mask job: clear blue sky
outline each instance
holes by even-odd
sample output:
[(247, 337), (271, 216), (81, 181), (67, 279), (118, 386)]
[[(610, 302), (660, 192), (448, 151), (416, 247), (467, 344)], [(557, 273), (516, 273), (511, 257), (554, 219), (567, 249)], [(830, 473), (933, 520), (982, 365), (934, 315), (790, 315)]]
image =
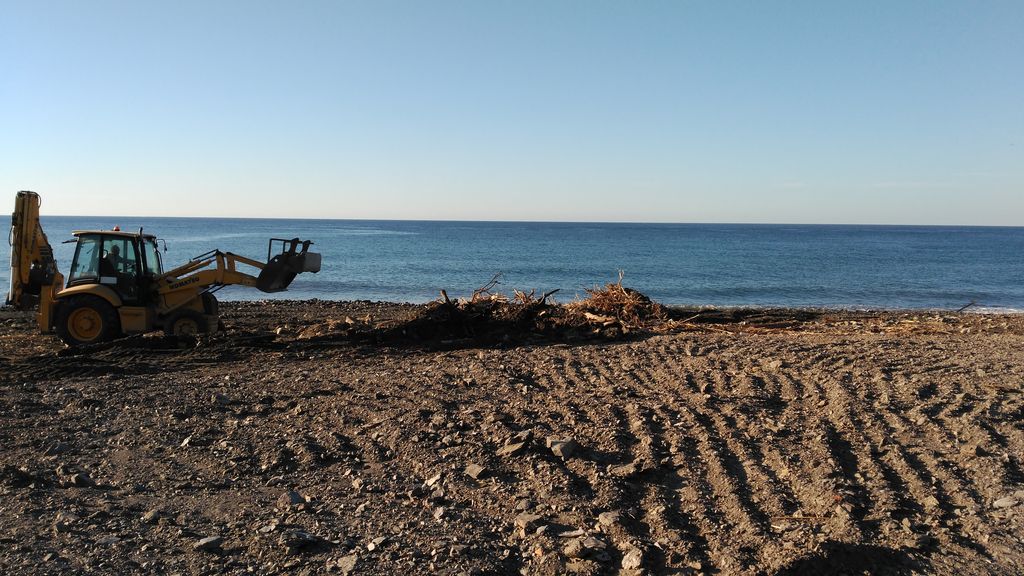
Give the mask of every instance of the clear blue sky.
[(465, 2), (53, 1), (0, 0), (0, 189), (11, 198), (21, 188), (41, 192), (47, 214), (81, 214), (435, 219), (968, 224), (1024, 225), (1024, 1), (885, 1)]

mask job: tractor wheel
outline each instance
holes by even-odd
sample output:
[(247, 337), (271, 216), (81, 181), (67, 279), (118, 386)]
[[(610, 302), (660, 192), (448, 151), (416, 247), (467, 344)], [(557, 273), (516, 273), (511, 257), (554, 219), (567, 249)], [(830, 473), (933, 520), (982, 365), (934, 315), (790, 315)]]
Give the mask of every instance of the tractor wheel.
[(209, 325), (205, 315), (195, 310), (187, 309), (175, 312), (170, 316), (164, 324), (164, 331), (167, 336), (196, 336), (202, 334), (207, 333)]
[(203, 293), (201, 296), (204, 310), (207, 315), (219, 316), (219, 302), (213, 294), (209, 293)]
[(115, 339), (121, 335), (120, 321), (117, 312), (113, 306), (99, 297), (88, 295), (80, 295), (71, 298), (61, 304), (56, 321), (55, 329), (60, 339), (69, 346), (73, 346), (103, 342)]
[(202, 298), (203, 306), (206, 314), (217, 318), (217, 323), (216, 332), (223, 332), (225, 329), (223, 321), (219, 318), (219, 302), (213, 294), (209, 293), (203, 293)]

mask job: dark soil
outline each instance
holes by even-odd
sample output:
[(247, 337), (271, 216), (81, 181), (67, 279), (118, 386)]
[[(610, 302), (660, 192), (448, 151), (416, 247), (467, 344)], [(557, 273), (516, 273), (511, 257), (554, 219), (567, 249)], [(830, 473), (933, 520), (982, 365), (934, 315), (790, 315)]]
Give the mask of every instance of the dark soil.
[(438, 303), (422, 306), (353, 302), (226, 303), (221, 307), (227, 332), (202, 340), (171, 340), (152, 334), (69, 351), (52, 336), (38, 334), (31, 315), (0, 310), (0, 573), (15, 574), (566, 574), (1018, 574), (1024, 571), (1024, 316), (769, 310), (647, 310), (625, 317), (608, 310), (488, 301), (471, 306)]

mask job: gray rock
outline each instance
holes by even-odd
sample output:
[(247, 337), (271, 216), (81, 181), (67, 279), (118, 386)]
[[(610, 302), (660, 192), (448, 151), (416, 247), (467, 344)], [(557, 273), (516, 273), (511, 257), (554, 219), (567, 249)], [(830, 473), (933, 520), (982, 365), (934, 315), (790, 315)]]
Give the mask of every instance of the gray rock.
[(477, 464), (474, 463), (467, 466), (464, 471), (466, 474), (475, 480), (478, 480), (483, 477), (487, 474), (487, 469)]
[(197, 551), (210, 552), (215, 552), (220, 550), (224, 538), (217, 536), (209, 536), (211, 537), (206, 537), (198, 541), (193, 544), (193, 549)]
[(72, 531), (72, 524), (78, 521), (80, 519), (77, 515), (67, 512), (58, 513), (53, 525), (54, 532), (59, 533), (64, 533)]
[(500, 457), (510, 457), (519, 455), (525, 452), (527, 444), (524, 442), (518, 442), (503, 446), (496, 451), (496, 455)]
[(285, 545), (290, 554), (295, 554), (314, 550), (327, 544), (328, 542), (320, 537), (304, 531), (298, 530), (293, 530), (282, 535), (280, 542)]
[(448, 554), (452, 557), (457, 557), (462, 556), (466, 554), (469, 547), (466, 545), (456, 544), (451, 547)]
[(387, 536), (382, 536), (380, 537), (374, 538), (371, 542), (367, 544), (367, 550), (371, 552), (383, 546), (387, 541)]
[(1015, 506), (1020, 503), (1015, 496), (1011, 495), (999, 499), (993, 502), (992, 506), (997, 509), (1008, 508)]
[(527, 429), (517, 433), (511, 438), (507, 444), (525, 443), (529, 443), (533, 438), (534, 434), (532, 429)]
[(571, 541), (563, 548), (563, 554), (570, 558), (582, 558), (586, 556), (588, 552), (586, 548), (583, 544), (583, 538), (579, 538)]
[(634, 570), (638, 569), (642, 566), (643, 560), (642, 552), (638, 549), (634, 548), (625, 554), (622, 560), (621, 567), (625, 570)]
[(343, 575), (351, 574), (355, 569), (358, 562), (358, 555), (353, 553), (345, 556), (338, 560), (335, 566), (338, 571)]
[(289, 490), (280, 495), (277, 501), (278, 510), (286, 510), (306, 507), (306, 500), (302, 495), (295, 491)]
[(571, 457), (580, 450), (580, 444), (573, 439), (563, 439), (548, 438), (546, 444), (553, 454), (563, 459), (567, 459)]
[(609, 468), (609, 473), (613, 476), (621, 478), (627, 478), (636, 475), (638, 471), (638, 467), (635, 462), (623, 465), (615, 466)]
[(514, 521), (515, 526), (526, 531), (530, 531), (536, 528), (542, 519), (542, 516), (525, 512), (523, 512), (516, 517)]
[(571, 541), (564, 547), (563, 552), (567, 557), (574, 558), (587, 558), (592, 557), (606, 560), (609, 558), (604, 551), (607, 546), (604, 541), (594, 537), (590, 536), (577, 538)]

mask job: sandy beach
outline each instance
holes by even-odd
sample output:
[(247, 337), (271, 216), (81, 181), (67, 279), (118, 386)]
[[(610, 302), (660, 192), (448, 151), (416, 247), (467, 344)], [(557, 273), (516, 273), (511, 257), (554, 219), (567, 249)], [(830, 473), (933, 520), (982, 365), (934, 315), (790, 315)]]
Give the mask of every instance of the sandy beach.
[(656, 330), (625, 330), (599, 318), (597, 329), (545, 333), (424, 335), (423, 306), (317, 301), (222, 304), (225, 334), (199, 341), (139, 337), (69, 352), (52, 336), (38, 334), (30, 314), (0, 310), (0, 542), (0, 572), (10, 574), (425, 574), (1019, 574), (1024, 568), (1024, 317), (930, 312), (692, 311)]

